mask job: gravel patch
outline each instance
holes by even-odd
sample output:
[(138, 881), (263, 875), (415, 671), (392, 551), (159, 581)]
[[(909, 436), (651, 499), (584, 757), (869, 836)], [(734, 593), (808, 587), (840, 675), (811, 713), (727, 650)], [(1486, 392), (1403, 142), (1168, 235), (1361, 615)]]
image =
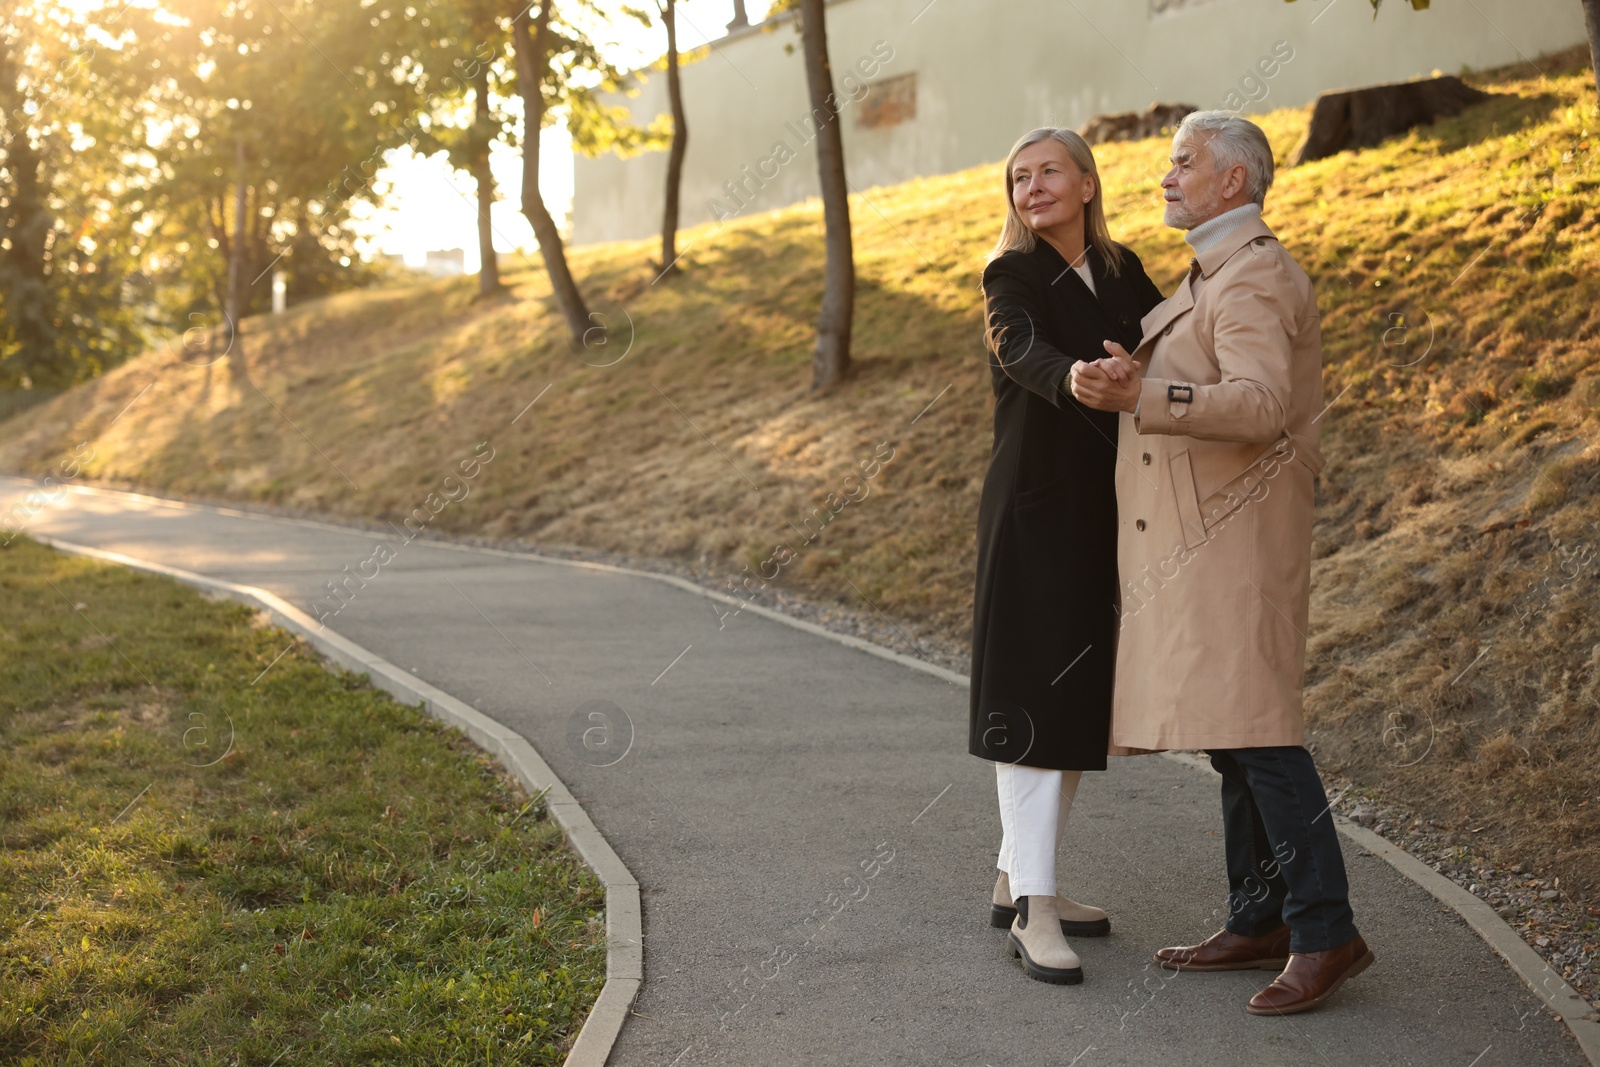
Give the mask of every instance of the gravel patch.
[(1567, 895), (1559, 880), (1525, 870), (1522, 864), (1499, 867), (1474, 847), (1470, 834), (1444, 829), (1423, 816), (1386, 800), (1338, 775), (1324, 774), (1336, 811), (1377, 833), (1486, 902), (1600, 1014), (1600, 908)]

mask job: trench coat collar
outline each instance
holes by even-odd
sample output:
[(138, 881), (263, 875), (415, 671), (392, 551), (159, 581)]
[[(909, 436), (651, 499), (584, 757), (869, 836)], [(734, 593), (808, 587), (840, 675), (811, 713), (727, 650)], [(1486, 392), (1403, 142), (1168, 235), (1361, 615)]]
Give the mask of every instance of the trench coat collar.
[(1216, 243), (1194, 257), (1200, 268), (1200, 277), (1209, 278), (1232, 256), (1252, 242), (1263, 237), (1277, 241), (1275, 233), (1259, 218), (1251, 218), (1241, 223), (1222, 236)]
[(1192, 284), (1196, 276), (1208, 278), (1216, 273), (1231, 257), (1254, 241), (1263, 238), (1277, 240), (1275, 233), (1261, 220), (1257, 218), (1247, 220), (1228, 232), (1214, 245), (1192, 259), (1189, 275), (1180, 284), (1174, 294), (1147, 314), (1142, 321), (1140, 350), (1150, 345), (1180, 317), (1195, 308), (1195, 301)]

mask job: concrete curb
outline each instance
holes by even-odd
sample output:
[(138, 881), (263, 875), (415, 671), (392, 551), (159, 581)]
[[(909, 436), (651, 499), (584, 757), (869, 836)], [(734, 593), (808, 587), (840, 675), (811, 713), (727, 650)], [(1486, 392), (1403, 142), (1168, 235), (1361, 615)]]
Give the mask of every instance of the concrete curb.
[(604, 1067), (643, 980), (642, 909), (638, 883), (563, 783), (524, 737), (474, 708), (316, 622), (313, 618), (266, 590), (215, 579), (160, 564), (35, 534), (34, 539), (59, 551), (161, 575), (260, 608), (268, 613), (275, 624), (305, 639), (317, 651), (348, 671), (368, 674), (374, 686), (411, 705), (421, 704), (429, 715), (457, 729), (493, 756), (533, 794), (544, 791), (547, 809), (563, 829), (570, 844), (606, 887), (607, 981), (564, 1062), (571, 1067)]
[(1398, 871), (1419, 884), (1442, 903), (1452, 908), (1517, 972), (1554, 1015), (1565, 1022), (1591, 1064), (1600, 1065), (1600, 1015), (1485, 902), (1373, 831), (1339, 816), (1337, 822), (1340, 832), (1353, 842), (1386, 860)]

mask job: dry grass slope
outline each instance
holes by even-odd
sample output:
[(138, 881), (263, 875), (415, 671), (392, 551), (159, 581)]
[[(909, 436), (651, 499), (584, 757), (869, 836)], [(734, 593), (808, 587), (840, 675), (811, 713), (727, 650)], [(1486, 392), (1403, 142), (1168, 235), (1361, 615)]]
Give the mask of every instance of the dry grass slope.
[[(86, 476), (112, 483), (400, 523), (480, 441), (496, 455), (430, 529), (705, 561), (735, 577), (788, 542), (799, 552), (774, 581), (787, 590), (860, 606), (863, 597), (913, 630), (964, 640), (969, 622), (976, 503), (989, 447), (990, 404), (976, 285), (1000, 218), (996, 166), (864, 192), (853, 200), (860, 289), (853, 379), (829, 396), (807, 395), (809, 348), (822, 275), (820, 206), (813, 202), (684, 233), (688, 273), (653, 285), (649, 241), (577, 249), (573, 263), (609, 331), (577, 359), (565, 348), (541, 270), (512, 272), (510, 299), (474, 303), (471, 278), (344, 295), (248, 326), (248, 385), (234, 384), (223, 365), (195, 369), (158, 350), (5, 425), (0, 469), (48, 472), (84, 440), (95, 448)], [(1497, 99), (1373, 150), (1344, 154), (1280, 174), (1267, 215), (1317, 283), (1324, 319), (1329, 467), (1321, 487), (1308, 701), (1319, 759), (1445, 821), (1467, 843), (1560, 875), (1570, 892), (1600, 893), (1595, 755), (1600, 748), (1599, 423), (1600, 241), (1595, 210), (1600, 123), (1584, 58), (1575, 53), (1472, 79)], [(1157, 183), (1166, 145), (1149, 141), (1099, 149), (1117, 233), (1170, 291), (1188, 260), (1178, 234), (1161, 226)], [(884, 441), (895, 456), (812, 544), (797, 530)], [(1303, 132), (1309, 109), (1294, 107), (1259, 117), (1282, 157)]]

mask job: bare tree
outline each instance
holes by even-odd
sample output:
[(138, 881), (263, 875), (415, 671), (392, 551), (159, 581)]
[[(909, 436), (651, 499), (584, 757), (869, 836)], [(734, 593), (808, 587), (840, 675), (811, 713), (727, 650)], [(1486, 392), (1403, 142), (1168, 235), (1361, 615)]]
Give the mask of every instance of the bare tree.
[(853, 250), (838, 103), (834, 94), (827, 44), (824, 10), (825, 0), (800, 0), (803, 51), (813, 120), (818, 124), (816, 141), (821, 192), (824, 208), (826, 257), (825, 285), (813, 363), (813, 390), (827, 388), (844, 378), (849, 371), (854, 289)]
[(678, 51), (675, 24), (676, 0), (661, 0), (661, 13), (667, 36), (667, 83), (673, 123), (673, 132), (667, 167), (661, 255), (662, 275), (677, 271), (676, 234), (679, 218), (681, 179), (688, 138), (688, 132), (682, 98)]
[(543, 88), (550, 61), (552, 0), (542, 0), (534, 26), (529, 30), (529, 7), (519, 2), (512, 29), (516, 62), (518, 91), (524, 107), (523, 164), (521, 206), (534, 232), (552, 287), (554, 297), (575, 345), (582, 344), (585, 333), (592, 325), (586, 305), (567, 264), (559, 231), (543, 200), (539, 185), (540, 135), (546, 110)]

